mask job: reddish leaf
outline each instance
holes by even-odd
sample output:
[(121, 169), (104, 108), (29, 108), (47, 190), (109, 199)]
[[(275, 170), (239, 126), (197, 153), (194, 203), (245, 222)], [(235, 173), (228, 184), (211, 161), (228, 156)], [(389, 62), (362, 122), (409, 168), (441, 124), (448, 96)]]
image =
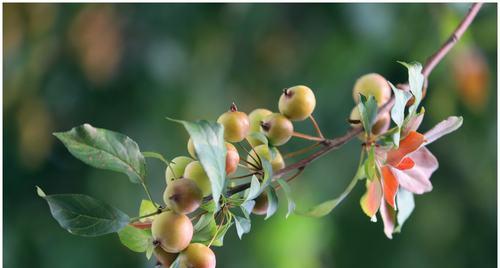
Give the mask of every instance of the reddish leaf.
[(396, 178), (393, 174), (388, 166), (383, 166), (381, 169), (383, 181), (383, 191), (384, 197), (387, 203), (394, 208), (396, 208), (395, 203), (395, 198), (398, 188), (399, 184)]
[(401, 160), (401, 161), (396, 167), (397, 169), (404, 170), (410, 169), (414, 167), (415, 166), (415, 162), (409, 157), (406, 157)]
[(387, 163), (393, 166), (397, 166), (406, 155), (413, 152), (418, 149), (422, 145), (425, 140), (425, 136), (415, 131), (411, 131), (400, 143), (399, 148), (389, 151), (387, 155)]
[(380, 182), (376, 177), (372, 180), (367, 180), (367, 191), (362, 197), (360, 202), (363, 212), (371, 218), (375, 215), (379, 208), (382, 200), (382, 188)]

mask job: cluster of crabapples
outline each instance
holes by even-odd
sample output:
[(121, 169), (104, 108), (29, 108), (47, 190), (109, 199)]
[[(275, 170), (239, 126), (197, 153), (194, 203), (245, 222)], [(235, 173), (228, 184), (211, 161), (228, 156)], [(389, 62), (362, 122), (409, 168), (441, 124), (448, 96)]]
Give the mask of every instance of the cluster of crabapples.
[[(353, 90), (353, 97), (356, 103), (359, 103), (360, 94), (361, 94), (367, 97), (372, 95), (374, 97), (379, 107), (386, 103), (391, 97), (391, 88), (387, 80), (379, 74), (375, 73), (372, 73), (361, 76), (355, 83)], [(371, 134), (378, 135), (387, 131), (390, 125), (391, 118), (389, 112), (387, 112), (378, 116), (377, 121), (372, 125)], [(361, 123), (361, 119), (359, 110), (357, 106), (355, 106), (350, 113), (349, 120), (351, 126), (356, 126)]]
[[(190, 138), (186, 146), (191, 157), (183, 156), (175, 157), (167, 168), (166, 173), (167, 186), (164, 192), (163, 198), (168, 210), (156, 216), (153, 220), (151, 229), (154, 240), (156, 258), (165, 267), (169, 267), (178, 255), (180, 267), (205, 268), (215, 267), (216, 259), (212, 250), (206, 245), (199, 243), (191, 243), (194, 230), (192, 222), (186, 214), (191, 213), (198, 209), (203, 202), (203, 198), (211, 194), (211, 187), (209, 179), (202, 165), (197, 159), (197, 154), (193, 143)], [(259, 159), (266, 158), (271, 164), (273, 171), (279, 170), (285, 167), (284, 159), (277, 149), (273, 147), (276, 153), (271, 153), (269, 147), (250, 134), (254, 132), (262, 132), (272, 146), (280, 146), (288, 142), (294, 133), (292, 121), (304, 120), (312, 114), (316, 104), (316, 100), (313, 91), (305, 86), (295, 86), (284, 90), (279, 100), (279, 113), (274, 113), (269, 110), (260, 108), (253, 111), (248, 115), (240, 110), (233, 104), (230, 109), (219, 117), (217, 122), (224, 126), (224, 137), (226, 148), (226, 175), (231, 179), (230, 175), (234, 174), (240, 165), (240, 155), (233, 143), (239, 143), (246, 139), (252, 148), (243, 162), (249, 171), (256, 172), (262, 168)], [(263, 193), (255, 199), (254, 214), (261, 215), (266, 213), (268, 205), (267, 195)]]

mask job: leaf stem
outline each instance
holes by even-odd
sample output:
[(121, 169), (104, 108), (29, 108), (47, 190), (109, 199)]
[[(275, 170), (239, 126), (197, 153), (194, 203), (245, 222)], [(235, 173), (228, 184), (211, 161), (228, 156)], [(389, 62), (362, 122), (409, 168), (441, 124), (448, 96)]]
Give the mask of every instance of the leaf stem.
[(141, 182), (141, 186), (142, 185), (145, 192), (148, 198), (153, 204), (156, 208), (160, 209), (160, 208), (153, 200), (149, 190), (145, 182), (143, 182), (145, 181)]
[(317, 133), (320, 138), (325, 139), (324, 135), (322, 133), (322, 131), (321, 131), (319, 126), (313, 115), (311, 114), (309, 117), (309, 118), (311, 121)]
[(313, 136), (310, 135), (297, 132), (293, 132), (292, 136), (294, 137), (301, 138), (307, 140), (316, 141), (320, 141), (320, 142), (325, 140), (324, 138)]

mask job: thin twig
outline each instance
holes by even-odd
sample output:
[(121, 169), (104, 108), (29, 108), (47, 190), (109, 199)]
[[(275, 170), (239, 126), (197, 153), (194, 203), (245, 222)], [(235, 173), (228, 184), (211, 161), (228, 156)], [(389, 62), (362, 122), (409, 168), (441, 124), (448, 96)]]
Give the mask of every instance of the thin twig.
[(288, 153), (283, 156), (284, 159), (286, 159), (294, 157), (298, 155), (300, 155), (309, 151), (315, 148), (320, 145), (322, 144), (320, 143), (316, 143), (311, 145), (296, 151)]
[(313, 116), (312, 113), (309, 117), (309, 118), (311, 121), (319, 137), (322, 137), (320, 138), (325, 139), (324, 135), (323, 135), (317, 122)]
[(260, 173), (258, 172), (254, 172), (252, 173), (246, 174), (239, 176), (231, 177), (228, 179), (239, 179), (249, 177)]
[(326, 140), (324, 138), (312, 136), (310, 135), (297, 132), (293, 132), (292, 136), (295, 137), (304, 139), (314, 141), (322, 141)]

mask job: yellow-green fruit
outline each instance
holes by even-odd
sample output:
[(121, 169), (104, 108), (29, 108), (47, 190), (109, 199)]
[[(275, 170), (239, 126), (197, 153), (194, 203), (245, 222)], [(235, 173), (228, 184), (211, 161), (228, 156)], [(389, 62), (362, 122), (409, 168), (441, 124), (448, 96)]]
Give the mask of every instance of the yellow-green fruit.
[(168, 268), (174, 262), (178, 255), (178, 254), (173, 253), (169, 253), (162, 249), (161, 246), (156, 246), (153, 252), (158, 262), (159, 263), (163, 266), (162, 267)]
[[(248, 115), (250, 123), (250, 132), (260, 132), (260, 127), (261, 123), (265, 117), (273, 113), (269, 110), (261, 108), (259, 108), (254, 110)], [(256, 146), (262, 144), (262, 142), (261, 141), (250, 136), (248, 136), (247, 139), (252, 146)]]
[(273, 114), (266, 116), (263, 120), (261, 124), (261, 129), (264, 133), (268, 139), (271, 144), (275, 146), (279, 146), (284, 144), (289, 141), (292, 136), (294, 130), (293, 125), (290, 120), (281, 114), (277, 113), (273, 113)]
[[(387, 131), (390, 125), (390, 119), (391, 121), (390, 115), (389, 113), (385, 113), (381, 115), (380, 115), (375, 123), (372, 127), (372, 128), (371, 132), (376, 135), (382, 134), (383, 132)], [(360, 125), (361, 125), (361, 119), (358, 107), (356, 105), (351, 112), (349, 119), (351, 126), (354, 127)], [(357, 121), (356, 123), (353, 121)]]
[(236, 108), (232, 108), (232, 110), (224, 113), (218, 118), (217, 122), (224, 126), (224, 139), (229, 142), (239, 142), (246, 138), (250, 130), (250, 125), (248, 117), (246, 113), (242, 112), (236, 110)]
[(194, 161), (194, 160), (188, 157), (182, 156), (178, 156), (171, 161), (165, 172), (165, 176), (168, 184), (168, 182), (178, 178), (182, 177), (186, 166), (190, 163)]
[(197, 158), (196, 152), (194, 146), (192, 139), (193, 138), (189, 138), (187, 145), (188, 152), (191, 156), (192, 157), (195, 159)]
[(367, 97), (371, 95), (375, 98), (379, 107), (386, 103), (390, 99), (392, 90), (388, 82), (384, 77), (379, 74), (374, 73), (370, 73), (362, 76), (357, 80), (354, 86), (353, 91), (353, 97), (355, 102), (359, 104), (359, 93)]
[(207, 196), (211, 194), (211, 186), (210, 181), (200, 162), (198, 161), (193, 161), (186, 166), (183, 177), (194, 181), (201, 190), (203, 194), (203, 196)]
[(179, 263), (181, 268), (216, 268), (216, 258), (214, 252), (208, 247), (203, 244), (199, 243), (191, 243), (179, 256)]
[(151, 231), (154, 239), (166, 252), (173, 253), (177, 253), (185, 249), (189, 244), (193, 235), (193, 225), (187, 216), (182, 214), (178, 214), (172, 211), (166, 211), (156, 216), (152, 223)]
[(183, 214), (187, 214), (192, 212), (196, 210), (201, 204), (203, 196), (201, 189), (197, 185), (193, 180), (182, 178), (169, 182), (164, 192), (163, 199), (167, 207), (178, 213)]
[[(257, 156), (258, 155), (259, 157), (264, 158), (270, 162), (272, 166), (273, 172), (275, 172), (285, 167), (285, 163), (282, 156), (279, 151), (275, 148), (274, 147), (275, 152), (275, 156), (271, 161), (271, 154), (268, 146), (266, 145), (261, 145), (254, 147), (250, 152), (250, 153), (247, 157), (247, 161), (255, 166), (259, 167), (259, 164)], [(253, 168), (251, 164), (246, 165), (251, 169), (254, 170), (254, 166)], [(255, 154), (256, 151), (257, 155)]]
[(268, 197), (266, 192), (262, 193), (254, 200), (255, 202), (254, 208), (253, 208), (252, 212), (257, 215), (264, 215), (267, 213), (268, 205)]
[(225, 142), (227, 154), (226, 152), (226, 165), (225, 170), (226, 168), (226, 174), (229, 175), (233, 174), (237, 170), (240, 159), (239, 153), (238, 152), (234, 145), (231, 144), (231, 143)]
[(279, 111), (291, 120), (298, 121), (303, 120), (310, 116), (314, 110), (316, 103), (315, 95), (311, 89), (306, 86), (300, 85), (285, 89), (279, 100)]

